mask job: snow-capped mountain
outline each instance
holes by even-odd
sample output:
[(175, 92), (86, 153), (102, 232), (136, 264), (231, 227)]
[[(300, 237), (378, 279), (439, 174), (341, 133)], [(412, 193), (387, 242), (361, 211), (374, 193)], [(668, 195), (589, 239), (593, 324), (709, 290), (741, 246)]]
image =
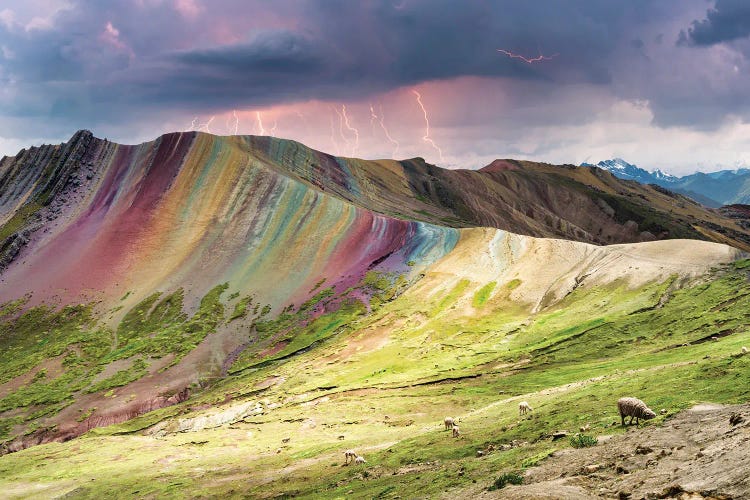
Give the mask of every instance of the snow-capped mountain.
[(584, 163), (580, 166), (596, 166), (609, 171), (620, 178), (636, 181), (647, 184), (668, 184), (677, 180), (676, 176), (669, 175), (658, 169), (650, 172), (633, 164), (631, 164), (620, 158), (601, 161), (595, 165)]
[(668, 174), (659, 169), (652, 170), (652, 175), (656, 180), (668, 183), (678, 182), (678, 178), (670, 174)]
[(582, 163), (581, 166), (598, 167), (607, 170), (617, 177), (646, 184), (655, 184), (690, 197), (707, 206), (717, 207), (728, 204), (750, 204), (750, 169), (744, 168), (706, 173), (700, 172), (680, 177), (668, 174), (659, 169), (648, 171), (620, 158), (601, 161), (596, 164)]

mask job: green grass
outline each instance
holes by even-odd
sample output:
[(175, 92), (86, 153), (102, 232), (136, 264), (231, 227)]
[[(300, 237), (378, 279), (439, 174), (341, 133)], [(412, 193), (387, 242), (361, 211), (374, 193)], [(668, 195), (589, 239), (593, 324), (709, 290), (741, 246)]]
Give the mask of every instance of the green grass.
[(112, 388), (126, 385), (129, 383), (139, 379), (146, 374), (148, 364), (142, 358), (138, 358), (133, 362), (132, 366), (127, 369), (118, 371), (112, 376), (93, 384), (86, 389), (86, 393), (92, 393), (100, 391), (105, 391)]
[(193, 349), (225, 319), (225, 307), (221, 300), (221, 296), (228, 287), (227, 282), (214, 287), (203, 297), (195, 314), (191, 318), (183, 312), (184, 291), (180, 288), (161, 300), (161, 293), (155, 293), (140, 302), (126, 314), (117, 329), (117, 348), (108, 354), (102, 362), (107, 363), (120, 359), (125, 359), (139, 354), (159, 359), (171, 353), (175, 355), (170, 366), (175, 364)]
[[(93, 304), (70, 305), (59, 309), (45, 305), (25, 309), (26, 299), (0, 305), (0, 371), (0, 384), (17, 379), (21, 381), (16, 388), (0, 399), (0, 439), (4, 440), (40, 427), (51, 417), (83, 395), (123, 386), (140, 379), (147, 374), (147, 357), (156, 358), (172, 354), (171, 366), (191, 351), (224, 320), (224, 306), (219, 298), (228, 285), (223, 284), (213, 288), (203, 297), (195, 314), (189, 317), (183, 312), (183, 290), (177, 290), (160, 300), (161, 294), (153, 294), (131, 309), (125, 316), (115, 332), (100, 324)], [(134, 357), (130, 367), (94, 383), (95, 377), (113, 361)]]
[(31, 202), (20, 207), (8, 221), (4, 225), (0, 227), (0, 242), (4, 242), (4, 240), (26, 227), (32, 218), (43, 206), (35, 202)]
[[(237, 302), (233, 311), (228, 320), (230, 322), (239, 319), (244, 318), (248, 313), (253, 301), (253, 297), (250, 295), (244, 297)], [(235, 297), (230, 296), (229, 299), (232, 300), (240, 295), (233, 296)]]
[[(595, 436), (622, 433), (616, 406), (619, 396), (637, 396), (662, 414), (642, 425), (659, 425), (671, 415), (698, 402), (736, 403), (750, 401), (750, 356), (739, 356), (740, 347), (750, 344), (750, 284), (745, 263), (740, 263), (704, 282), (674, 291), (663, 306), (659, 302), (672, 280), (631, 290), (624, 282), (598, 288), (578, 288), (561, 303), (531, 316), (495, 290), (465, 280), (429, 297), (408, 288), (369, 311), (356, 301), (304, 322), (307, 312), (338, 297), (324, 296), (300, 309), (254, 320), (268, 346), (282, 345), (273, 355), (242, 357), (232, 375), (182, 404), (155, 411), (114, 426), (98, 429), (71, 442), (42, 445), (0, 458), (0, 485), (7, 491), (30, 484), (42, 485), (51, 496), (74, 491), (74, 498), (93, 498), (106, 489), (113, 495), (176, 498), (191, 496), (341, 498), (436, 497), (474, 487), (487, 488), (512, 483), (524, 468), (536, 466), (561, 447), (594, 444)], [(261, 400), (278, 406), (214, 429), (176, 433), (180, 420), (210, 415), (236, 404)], [(136, 309), (128, 324), (133, 333), (124, 345), (141, 345), (145, 332), (175, 311), (157, 297)], [(217, 290), (191, 319), (180, 319), (181, 328), (193, 321), (219, 321), (221, 290)], [(568, 441), (551, 441), (550, 434), (559, 429), (577, 429), (587, 424), (591, 430)], [(368, 465), (343, 467), (343, 449), (355, 449), (366, 457)], [(446, 414), (459, 418), (462, 439), (452, 439), (441, 423)], [(9, 436), (22, 423), (8, 416), (0, 418), (0, 435)], [(367, 285), (373, 293), (387, 293), (395, 287), (393, 276), (383, 291), (376, 285), (384, 275), (372, 275)], [(528, 400), (535, 411), (519, 418), (518, 401)], [(168, 432), (157, 439), (145, 431), (158, 423)], [(258, 390), (258, 383), (271, 377), (284, 382)], [(29, 383), (33, 386), (53, 383), (48, 374)], [(471, 309), (478, 297), (486, 297), (480, 307)], [(703, 340), (724, 331), (719, 341)]]
[(474, 295), (472, 303), (475, 308), (482, 307), (487, 301), (495, 288), (497, 283), (493, 281), (487, 284), (478, 290)]
[(513, 290), (519, 286), (522, 282), (520, 279), (512, 279), (507, 283), (506, 288), (509, 290)]

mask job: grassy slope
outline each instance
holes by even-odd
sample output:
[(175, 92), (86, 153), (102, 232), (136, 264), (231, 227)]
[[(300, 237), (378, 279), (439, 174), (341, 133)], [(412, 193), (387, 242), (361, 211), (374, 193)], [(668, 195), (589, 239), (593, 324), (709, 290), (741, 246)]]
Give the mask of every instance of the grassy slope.
[[(48, 419), (57, 414), (82, 395), (97, 392), (107, 396), (106, 391), (122, 386), (146, 376), (150, 365), (162, 358), (168, 360), (161, 369), (175, 364), (202, 341), (224, 319), (224, 306), (219, 297), (227, 287), (222, 283), (206, 294), (195, 314), (189, 319), (182, 311), (182, 290), (163, 298), (155, 294), (134, 307), (125, 317), (115, 333), (101, 325), (94, 311), (94, 304), (71, 305), (58, 309), (43, 305), (24, 309), (26, 298), (0, 306), (0, 365), (4, 368), (0, 374), (0, 443), (20, 434), (30, 434), (52, 426)], [(119, 361), (124, 364), (120, 370), (105, 376), (107, 367)], [(90, 408), (79, 420), (98, 415), (95, 408)]]
[[(430, 297), (411, 291), (349, 322), (349, 329), (324, 336), (311, 349), (288, 358), (245, 369), (183, 405), (166, 408), (125, 423), (101, 429), (65, 444), (46, 444), (0, 458), (0, 486), (5, 493), (43, 496), (72, 491), (75, 497), (96, 498), (106, 489), (118, 495), (173, 497), (211, 495), (272, 497), (284, 493), (315, 497), (400, 497), (432, 496), (477, 482), (489, 486), (499, 474), (531, 465), (568, 442), (549, 440), (550, 432), (590, 424), (593, 435), (620, 432), (614, 401), (622, 395), (635, 395), (671, 414), (698, 401), (737, 402), (750, 400), (750, 356), (736, 357), (741, 345), (749, 345), (750, 287), (747, 261), (719, 272), (711, 279), (672, 293), (663, 307), (655, 307), (670, 287), (670, 281), (632, 290), (616, 285), (603, 289), (577, 289), (560, 304), (531, 317), (508, 301), (509, 285), (498, 285), (491, 291), (462, 280), (452, 290)], [(212, 414), (233, 404), (265, 400), (264, 412), (214, 429), (174, 434), (180, 419)], [(464, 438), (454, 441), (441, 427), (444, 415), (458, 416)], [(341, 467), (345, 448), (357, 450), (369, 460), (366, 467)], [(525, 398), (535, 409), (530, 417), (518, 419), (517, 403)], [(141, 430), (162, 420), (163, 433), (145, 435)], [(492, 444), (498, 449), (478, 459), (476, 451)], [(663, 416), (647, 425), (658, 425)]]

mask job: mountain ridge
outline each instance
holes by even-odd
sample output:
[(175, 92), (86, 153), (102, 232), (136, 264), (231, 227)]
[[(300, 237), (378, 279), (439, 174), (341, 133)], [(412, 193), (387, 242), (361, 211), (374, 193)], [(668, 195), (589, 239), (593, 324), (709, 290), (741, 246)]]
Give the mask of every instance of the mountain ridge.
[[(556, 236), (601, 244), (638, 241), (639, 232), (629, 234), (624, 224), (628, 219), (617, 221), (619, 227), (610, 229), (610, 234), (596, 234), (610, 225), (595, 192), (602, 191), (604, 196), (627, 194), (629, 207), (641, 199), (654, 197), (660, 204), (660, 211), (681, 211), (679, 206), (666, 206), (690, 203), (646, 187), (636, 189), (600, 175), (587, 175), (587, 169), (579, 170), (572, 166), (561, 168), (546, 164), (511, 160), (499, 160), (479, 171), (463, 170), (449, 170), (429, 165), (419, 158), (397, 162), (393, 160), (366, 160), (338, 158), (315, 151), (299, 143), (282, 139), (256, 138), (255, 142), (261, 149), (270, 148), (261, 160), (265, 165), (284, 174), (290, 174), (319, 190), (324, 189), (342, 199), (386, 215), (458, 227), (477, 226), (496, 227), (534, 236)], [(586, 221), (566, 219), (562, 207), (555, 205), (555, 195), (568, 196), (564, 193), (573, 193), (591, 217), (599, 218), (593, 227)], [(701, 217), (715, 229), (717, 224), (727, 223), (696, 207), (688, 207), (684, 221), (693, 209), (701, 210)], [(683, 222), (681, 232), (697, 238), (705, 237)], [(571, 186), (571, 180), (578, 192), (556, 188), (562, 181)], [(503, 162), (514, 167), (506, 171), (491, 167)], [(535, 184), (529, 182), (529, 175), (543, 182)], [(367, 189), (358, 189), (358, 183), (367, 184)], [(539, 220), (551, 217), (550, 221), (540, 224)], [(12, 161), (6, 161), (6, 170), (10, 169)], [(628, 216), (616, 213), (618, 220)], [(238, 141), (235, 145), (249, 150)], [(491, 202), (489, 208), (486, 203), (489, 196)], [(641, 214), (648, 218), (658, 216)], [(471, 190), (470, 196), (462, 191)]]

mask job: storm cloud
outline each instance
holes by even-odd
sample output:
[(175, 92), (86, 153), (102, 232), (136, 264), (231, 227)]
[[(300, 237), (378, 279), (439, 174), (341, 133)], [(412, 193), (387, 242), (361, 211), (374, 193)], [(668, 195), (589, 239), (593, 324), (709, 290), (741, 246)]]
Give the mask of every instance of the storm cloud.
[(750, 33), (750, 3), (744, 0), (717, 0), (715, 7), (707, 11), (705, 19), (693, 21), (690, 27), (685, 31), (681, 32), (679, 39), (680, 43), (686, 43), (694, 45), (707, 46), (749, 37)]
[[(742, 124), (750, 117), (750, 90), (746, 46), (750, 15), (746, 2), (719, 0), (709, 9), (703, 0), (603, 2), (597, 0), (485, 1), (413, 0), (354, 2), (344, 0), (260, 1), (220, 0), (144, 0), (113, 2), (98, 0), (35, 0), (31, 8), (26, 2), (0, 2), (0, 152), (8, 154), (22, 141), (63, 140), (79, 127), (128, 143), (220, 116), (225, 123), (244, 110), (241, 132), (261, 132), (263, 116), (274, 117), (282, 132), (325, 150), (347, 141), (336, 112), (347, 103), (355, 123), (369, 124), (371, 136), (377, 137), (374, 102), (384, 107), (397, 126), (421, 127), (409, 89), (422, 88), (434, 119), (435, 134), (453, 151), (453, 166), (475, 166), (483, 157), (518, 155), (553, 161), (575, 149), (572, 127), (617, 127), (617, 111), (632, 106), (643, 128), (683, 130), (714, 134), (731, 123)], [(384, 154), (392, 144), (383, 137), (360, 154)], [(614, 153), (621, 150), (610, 130), (601, 139)], [(573, 162), (589, 154), (592, 145), (580, 141), (580, 151), (566, 161)], [(501, 52), (498, 48), (529, 58), (546, 56), (532, 65)], [(325, 141), (301, 128), (326, 129)], [(412, 147), (418, 153), (422, 134), (415, 132)], [(292, 106), (301, 118), (291, 123)]]

